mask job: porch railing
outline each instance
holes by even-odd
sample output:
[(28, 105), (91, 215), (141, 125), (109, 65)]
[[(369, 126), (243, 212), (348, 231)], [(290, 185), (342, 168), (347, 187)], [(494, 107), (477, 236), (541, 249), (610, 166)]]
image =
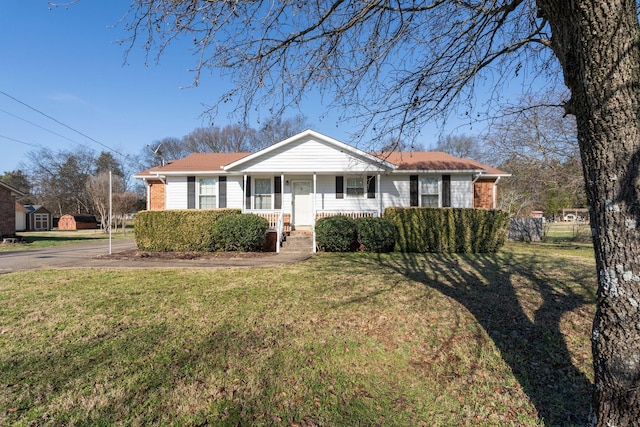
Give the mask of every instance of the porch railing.
[(376, 217), (380, 216), (378, 210), (347, 210), (343, 211), (337, 210), (317, 210), (316, 213), (316, 220), (322, 218), (334, 216), (341, 215), (347, 216), (356, 219), (356, 218), (371, 217)]
[(291, 231), (290, 214), (285, 214), (282, 210), (249, 210), (244, 212), (248, 213), (252, 213), (267, 219), (269, 226), (269, 230), (277, 232), (276, 248), (276, 252), (280, 253), (280, 247), (284, 239), (286, 233)]

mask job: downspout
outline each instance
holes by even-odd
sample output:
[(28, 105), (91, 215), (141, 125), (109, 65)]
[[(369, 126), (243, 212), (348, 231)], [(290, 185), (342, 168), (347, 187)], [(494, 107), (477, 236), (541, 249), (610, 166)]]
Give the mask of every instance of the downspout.
[(377, 175), (377, 189), (379, 202), (378, 205), (378, 217), (382, 217), (383, 209), (382, 191), (381, 188), (381, 175), (379, 172)]
[(479, 174), (472, 180), (472, 185), (471, 204), (472, 208), (476, 208), (475, 198), (474, 193), (475, 195), (475, 184), (478, 180), (483, 174), (482, 170), (481, 172), (477, 173)]
[(494, 182), (492, 196), (493, 200), (492, 201), (493, 205), (493, 209), (496, 209), (497, 205), (497, 185), (499, 181), (501, 178), (499, 175)]
[(312, 209), (312, 246), (313, 244), (312, 252), (315, 253), (316, 251), (316, 233), (315, 229), (316, 221), (316, 200), (317, 178), (317, 174), (318, 173), (314, 172), (313, 177), (313, 186)]

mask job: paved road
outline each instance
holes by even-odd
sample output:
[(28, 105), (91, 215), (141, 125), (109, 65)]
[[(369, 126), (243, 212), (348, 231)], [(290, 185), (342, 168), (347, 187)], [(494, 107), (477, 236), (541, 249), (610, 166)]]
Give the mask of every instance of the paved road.
[[(100, 241), (56, 246), (50, 248), (0, 252), (0, 274), (28, 270), (51, 268), (177, 268), (185, 267), (192, 268), (212, 268), (269, 266), (294, 263), (311, 257), (310, 253), (283, 253), (279, 254), (271, 253), (255, 258), (231, 257), (218, 259), (175, 259), (167, 260), (151, 258), (144, 258), (123, 260), (116, 257), (109, 258), (109, 241)], [(112, 240), (112, 253), (115, 254), (119, 251), (135, 248), (135, 240), (131, 239)]]

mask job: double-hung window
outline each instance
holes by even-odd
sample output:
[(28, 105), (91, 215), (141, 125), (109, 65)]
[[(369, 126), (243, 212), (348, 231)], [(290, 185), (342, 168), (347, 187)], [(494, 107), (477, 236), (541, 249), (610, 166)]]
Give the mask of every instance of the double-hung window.
[(254, 203), (254, 209), (272, 209), (272, 196), (271, 179), (269, 178), (264, 179), (260, 178), (255, 178)]
[(434, 177), (420, 177), (420, 184), (421, 206), (424, 207), (439, 207), (439, 179)]
[(346, 177), (346, 196), (350, 198), (360, 198), (364, 196), (365, 190), (364, 177), (360, 176), (354, 177)]
[(203, 178), (199, 179), (199, 186), (198, 190), (199, 198), (199, 208), (202, 209), (213, 208), (217, 208), (217, 187), (218, 179), (213, 177), (211, 178)]

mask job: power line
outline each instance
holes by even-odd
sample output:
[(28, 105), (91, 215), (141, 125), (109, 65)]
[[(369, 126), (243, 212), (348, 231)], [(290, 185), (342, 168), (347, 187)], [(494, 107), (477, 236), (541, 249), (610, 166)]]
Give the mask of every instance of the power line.
[(3, 138), (12, 141), (29, 146), (36, 148), (43, 148), (42, 146), (38, 146), (38, 145), (26, 142), (9, 137), (0, 134), (0, 138)]
[(81, 145), (83, 145), (82, 144), (74, 140), (53, 131), (37, 124), (14, 114), (3, 109), (0, 109), (0, 112), (2, 112), (13, 117), (23, 121), (31, 125), (39, 128), (44, 130), (45, 131), (76, 144)]
[(70, 126), (64, 123), (28, 104), (12, 96), (1, 90), (0, 89), (0, 94), (1, 94), (26, 107), (70, 130), (109, 150), (123, 157), (127, 157), (127, 156), (97, 140)]

